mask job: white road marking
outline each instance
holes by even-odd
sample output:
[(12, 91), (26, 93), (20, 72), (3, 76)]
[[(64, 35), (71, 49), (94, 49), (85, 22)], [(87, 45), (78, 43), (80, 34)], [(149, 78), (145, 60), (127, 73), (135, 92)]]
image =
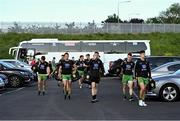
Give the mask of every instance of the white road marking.
[(6, 94), (10, 94), (16, 92), (17, 92), (25, 88), (26, 87), (23, 87), (19, 88), (15, 90), (6, 92), (2, 94), (0, 94), (0, 96), (2, 96)]

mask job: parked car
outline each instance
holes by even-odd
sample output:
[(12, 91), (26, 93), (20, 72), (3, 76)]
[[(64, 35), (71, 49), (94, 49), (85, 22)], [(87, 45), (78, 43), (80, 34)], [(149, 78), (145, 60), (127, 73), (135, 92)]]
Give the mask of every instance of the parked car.
[(0, 74), (0, 78), (2, 78), (5, 84), (5, 86), (8, 86), (9, 80), (8, 82), (8, 77), (6, 75), (2, 74)]
[(13, 65), (17, 68), (19, 68), (29, 71), (30, 74), (33, 75), (32, 80), (37, 81), (37, 74), (36, 74), (32, 71), (31, 66), (24, 62), (18, 61), (20, 60), (10, 59), (4, 59), (0, 60), (0, 61), (12, 64)]
[(0, 90), (3, 90), (5, 86), (5, 84), (2, 78), (0, 76)]
[[(172, 56), (150, 56), (145, 58), (150, 62), (151, 69), (153, 69), (162, 65), (169, 62), (173, 62), (180, 61), (180, 57)], [(137, 59), (138, 58), (140, 57), (133, 57), (133, 59), (134, 63)]]
[(176, 61), (178, 62), (169, 62), (158, 67), (153, 69), (152, 72), (152, 76), (155, 76), (169, 74), (174, 73), (176, 71), (180, 69), (180, 61)]
[(122, 59), (119, 59), (115, 61), (111, 61), (109, 64), (109, 68), (108, 73), (109, 71), (108, 76), (119, 76), (119, 75), (121, 71), (121, 66), (120, 66), (123, 61)]
[(154, 82), (155, 80), (155, 85), (156, 85), (155, 89), (149, 90), (147, 94), (147, 96), (159, 97), (164, 101), (172, 102), (173, 101), (177, 101), (175, 100), (179, 99), (180, 93), (180, 70), (176, 71), (175, 73), (166, 75), (157, 76), (153, 77)]
[[(149, 56), (145, 58), (150, 62), (151, 69), (152, 69), (156, 68), (164, 64), (169, 62), (173, 62), (180, 61), (180, 57), (172, 56)], [(109, 70), (118, 70), (119, 66), (119, 63), (116, 63), (116, 61), (119, 61), (117, 60), (113, 62), (110, 62), (114, 64), (109, 64)], [(119, 74), (115, 72), (117, 71), (109, 71), (109, 74), (112, 75), (117, 75)], [(132, 58), (132, 61), (136, 62), (137, 59), (141, 57), (136, 56)], [(122, 59), (118, 59), (120, 60)]]
[(2, 62), (0, 60), (0, 74), (3, 74), (7, 76), (9, 81), (8, 85), (10, 85), (12, 87), (19, 87), (25, 84), (25, 83), (29, 83), (33, 80), (30, 79), (32, 78), (30, 73), (29, 72), (29, 71), (22, 69), (16, 68), (12, 65), (8, 63)]
[(31, 66), (24, 62), (18, 60), (12, 59), (1, 59), (0, 61), (13, 64), (15, 66), (19, 68), (23, 68), (26, 69), (31, 70)]

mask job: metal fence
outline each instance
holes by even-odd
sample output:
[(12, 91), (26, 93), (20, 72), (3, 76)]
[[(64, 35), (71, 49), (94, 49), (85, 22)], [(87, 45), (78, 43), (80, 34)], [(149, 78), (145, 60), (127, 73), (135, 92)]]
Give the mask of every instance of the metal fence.
[(144, 33), (159, 32), (163, 33), (166, 32), (170, 32), (179, 33), (180, 31), (180, 24), (144, 24), (124, 23), (27, 23), (17, 22), (11, 23), (5, 22), (1, 22), (0, 25), (0, 32), (3, 33), (11, 32), (24, 33), (38, 33), (40, 34), (49, 33), (72, 34), (81, 34), (100, 33), (119, 33), (117, 34), (124, 33)]

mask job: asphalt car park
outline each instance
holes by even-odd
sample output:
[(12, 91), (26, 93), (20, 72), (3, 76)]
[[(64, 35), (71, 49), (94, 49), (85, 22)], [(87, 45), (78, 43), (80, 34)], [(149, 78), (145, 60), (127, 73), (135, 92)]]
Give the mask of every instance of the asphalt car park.
[(0, 111), (0, 120), (51, 120), (95, 120), (121, 120), (119, 119), (126, 120), (134, 119), (139, 120), (171, 120), (176, 119), (176, 120), (180, 119), (179, 110), (180, 104), (179, 100), (175, 102), (164, 102), (156, 98), (148, 98), (147, 101), (148, 107), (139, 107), (137, 101), (136, 97), (138, 93), (136, 90), (134, 94), (135, 101), (131, 102), (122, 99), (122, 86), (118, 77), (106, 77), (104, 79), (103, 77), (99, 86), (99, 93), (98, 97), (100, 101), (94, 104), (90, 103), (91, 98), (89, 89), (85, 87), (81, 89), (79, 89), (77, 81), (73, 83), (73, 88), (72, 99), (65, 101), (63, 97), (62, 88), (57, 86), (57, 81), (53, 80), (50, 80), (46, 83), (48, 84), (47, 89), (47, 94), (44, 96), (37, 96), (37, 89), (36, 82), (34, 85), (22, 88), (19, 88), (14, 91), (10, 93), (1, 94), (0, 99), (0, 109), (4, 109)]

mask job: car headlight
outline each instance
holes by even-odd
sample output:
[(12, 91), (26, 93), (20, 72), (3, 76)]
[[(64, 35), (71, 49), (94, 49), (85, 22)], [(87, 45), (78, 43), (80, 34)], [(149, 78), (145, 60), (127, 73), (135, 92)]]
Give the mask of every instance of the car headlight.
[(1, 77), (0, 79), (0, 83), (4, 83), (3, 79)]
[(26, 72), (20, 72), (20, 74), (24, 75), (28, 75), (28, 73)]

